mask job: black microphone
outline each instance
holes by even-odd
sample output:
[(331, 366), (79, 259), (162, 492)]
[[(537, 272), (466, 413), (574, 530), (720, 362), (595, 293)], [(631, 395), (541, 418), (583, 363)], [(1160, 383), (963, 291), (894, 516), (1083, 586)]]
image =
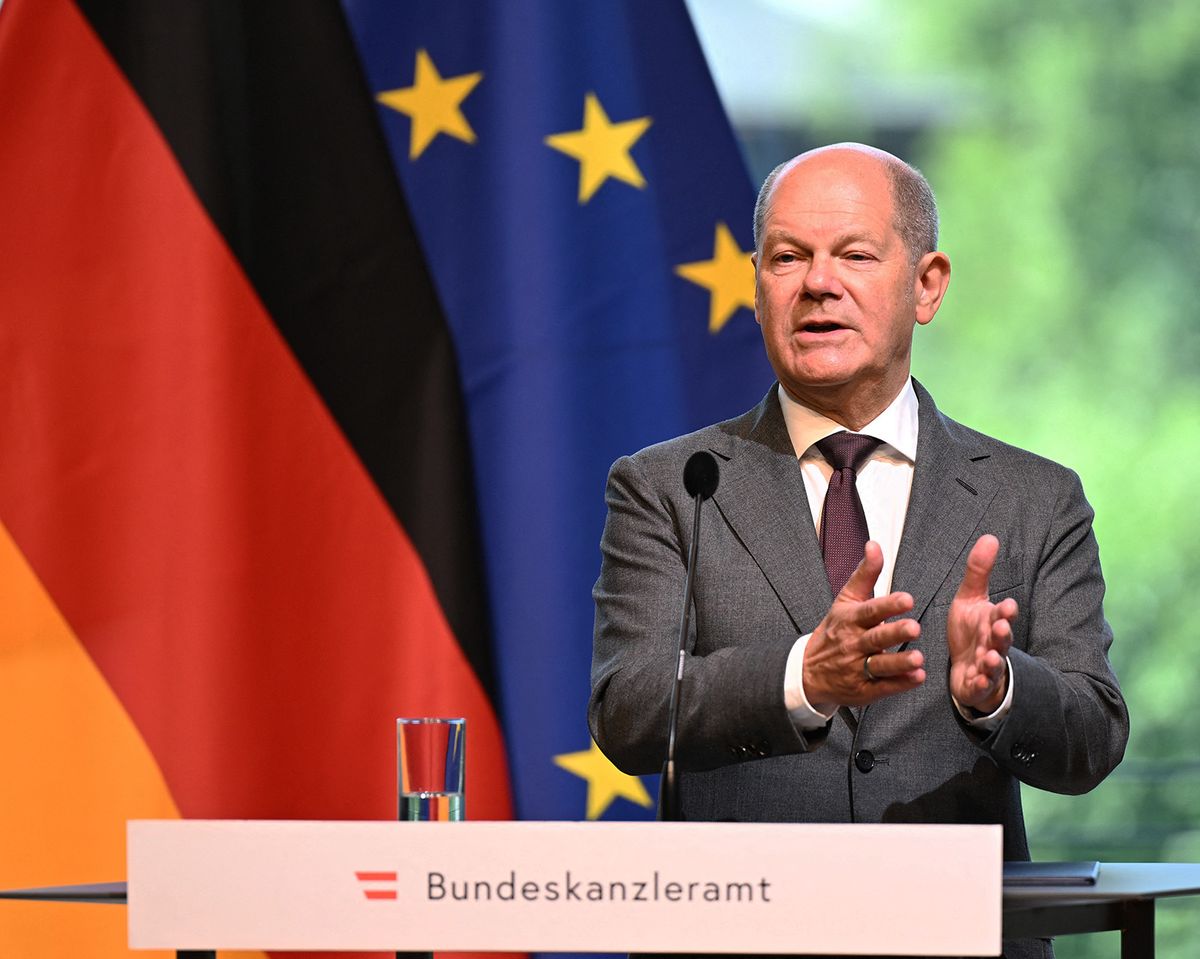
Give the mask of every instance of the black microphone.
[(713, 455), (704, 451), (693, 454), (687, 461), (684, 470), (684, 488), (690, 496), (698, 498), (697, 509), (699, 509), (699, 502), (709, 498), (715, 493), (719, 483), (719, 471), (717, 461)]
[(681, 821), (675, 763), (676, 742), (685, 657), (700, 530), (701, 503), (716, 491), (719, 480), (719, 470), (716, 458), (704, 450), (693, 454), (686, 462), (683, 475), (685, 489), (694, 499), (693, 532), (688, 556), (686, 581), (680, 627), (677, 666), (669, 710), (667, 751), (660, 782), (659, 821)]

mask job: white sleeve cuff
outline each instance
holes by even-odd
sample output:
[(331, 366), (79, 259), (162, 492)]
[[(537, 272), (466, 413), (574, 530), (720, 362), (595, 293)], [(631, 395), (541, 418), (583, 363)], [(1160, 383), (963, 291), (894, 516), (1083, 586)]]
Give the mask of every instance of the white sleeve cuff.
[(806, 647), (813, 634), (809, 633), (798, 638), (789, 653), (785, 668), (784, 687), (784, 697), (785, 705), (795, 728), (802, 731), (822, 728), (831, 720), (834, 713), (824, 714), (810, 704), (803, 690), (803, 661)]
[(1013, 701), (1014, 687), (1014, 681), (1011, 665), (1006, 656), (1007, 686), (1006, 695), (997, 709), (990, 714), (982, 716), (974, 716), (956, 700), (952, 697), (955, 707), (963, 718), (971, 725), (979, 729), (990, 732), (998, 728), (1011, 710)]

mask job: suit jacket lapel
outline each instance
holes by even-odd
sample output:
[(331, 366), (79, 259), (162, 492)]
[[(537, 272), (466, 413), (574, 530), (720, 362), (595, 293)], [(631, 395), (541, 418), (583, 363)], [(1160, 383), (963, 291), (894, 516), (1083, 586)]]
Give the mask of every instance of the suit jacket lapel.
[[(799, 632), (811, 631), (827, 612), (832, 600), (798, 461), (773, 387), (755, 410), (733, 424), (726, 445), (712, 450), (724, 460), (714, 503), (771, 584)], [(908, 591), (914, 598), (912, 617), (919, 619), (972, 540), (997, 487), (977, 464), (990, 454), (960, 429), (952, 433), (927, 391), (914, 380), (919, 403), (919, 430), (917, 459), (908, 509), (891, 589)]]
[(745, 434), (732, 433), (727, 449), (714, 451), (729, 461), (722, 465), (720, 483), (714, 499), (721, 514), (766, 576), (800, 634), (813, 629), (828, 610), (832, 598), (812, 520), (799, 463), (788, 436), (775, 386), (748, 418), (736, 422), (747, 428)]
[(996, 493), (995, 484), (977, 464), (989, 457), (986, 450), (972, 442), (970, 435), (960, 429), (953, 433), (941, 416), (927, 391), (914, 380), (919, 402), (919, 428), (917, 458), (909, 504), (893, 577), (892, 589), (908, 591), (914, 598), (912, 617), (919, 619), (974, 537), (984, 513)]

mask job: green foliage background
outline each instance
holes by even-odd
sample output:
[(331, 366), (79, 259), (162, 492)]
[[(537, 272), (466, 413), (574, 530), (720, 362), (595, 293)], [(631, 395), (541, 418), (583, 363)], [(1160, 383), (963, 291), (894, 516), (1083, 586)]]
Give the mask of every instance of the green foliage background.
[[(1075, 468), (1097, 512), (1096, 529), (1109, 590), (1105, 609), (1117, 635), (1112, 657), (1130, 706), (1133, 732), (1124, 763), (1103, 785), (1085, 797), (1062, 797), (1025, 789), (1026, 814), (1035, 858), (1200, 861), (1200, 705), (1197, 701), (1197, 622), (1191, 602), (1200, 585), (1200, 474), (1200, 269), (1200, 14), (1193, 3), (1125, 0), (912, 0), (878, 7), (853, 39), (867, 50), (825, 52), (828, 79), (808, 132), (814, 143), (851, 139), (906, 146), (902, 153), (926, 172), (940, 198), (944, 248), (954, 267), (948, 300), (932, 325), (917, 332), (914, 369), (949, 415)], [(897, 86), (936, 83), (928, 117), (898, 132), (856, 100), (864, 54)], [(1158, 906), (1159, 957), (1184, 959), (1200, 954), (1200, 908), (1193, 899)], [(1061, 938), (1055, 946), (1060, 959), (1118, 957), (1116, 935)]]
[[(1200, 583), (1200, 525), (1196, 503), (1200, 441), (1200, 271), (1200, 16), (1191, 4), (1104, 2), (928, 4), (922, 8), (948, 68), (977, 96), (974, 113), (921, 139), (918, 157), (944, 201), (944, 246), (954, 258), (952, 297), (921, 346), (916, 373), (936, 384), (940, 403), (952, 414), (1077, 469), (1097, 513), (1096, 529), (1109, 588), (1106, 609), (1117, 636), (1112, 656), (1132, 713), (1132, 735), (1125, 762), (1101, 787), (1086, 797), (1058, 797), (1026, 789), (1026, 808), (1035, 857), (1200, 861), (1200, 710), (1196, 709), (1196, 625), (1190, 601)], [(1200, 950), (1200, 921), (1194, 901), (1159, 909), (1159, 955), (1184, 959)], [(1059, 941), (1059, 957), (1118, 955), (1116, 936)]]

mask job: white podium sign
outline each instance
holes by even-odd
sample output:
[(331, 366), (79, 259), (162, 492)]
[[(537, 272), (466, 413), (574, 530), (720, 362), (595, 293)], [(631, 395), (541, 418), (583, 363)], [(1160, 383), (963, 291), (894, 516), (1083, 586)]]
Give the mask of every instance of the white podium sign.
[(207, 949), (625, 952), (629, 951), (996, 956), (1001, 944), (1001, 828), (997, 826), (907, 825), (812, 825), (700, 823), (135, 821), (128, 828), (129, 929), (132, 948)]

